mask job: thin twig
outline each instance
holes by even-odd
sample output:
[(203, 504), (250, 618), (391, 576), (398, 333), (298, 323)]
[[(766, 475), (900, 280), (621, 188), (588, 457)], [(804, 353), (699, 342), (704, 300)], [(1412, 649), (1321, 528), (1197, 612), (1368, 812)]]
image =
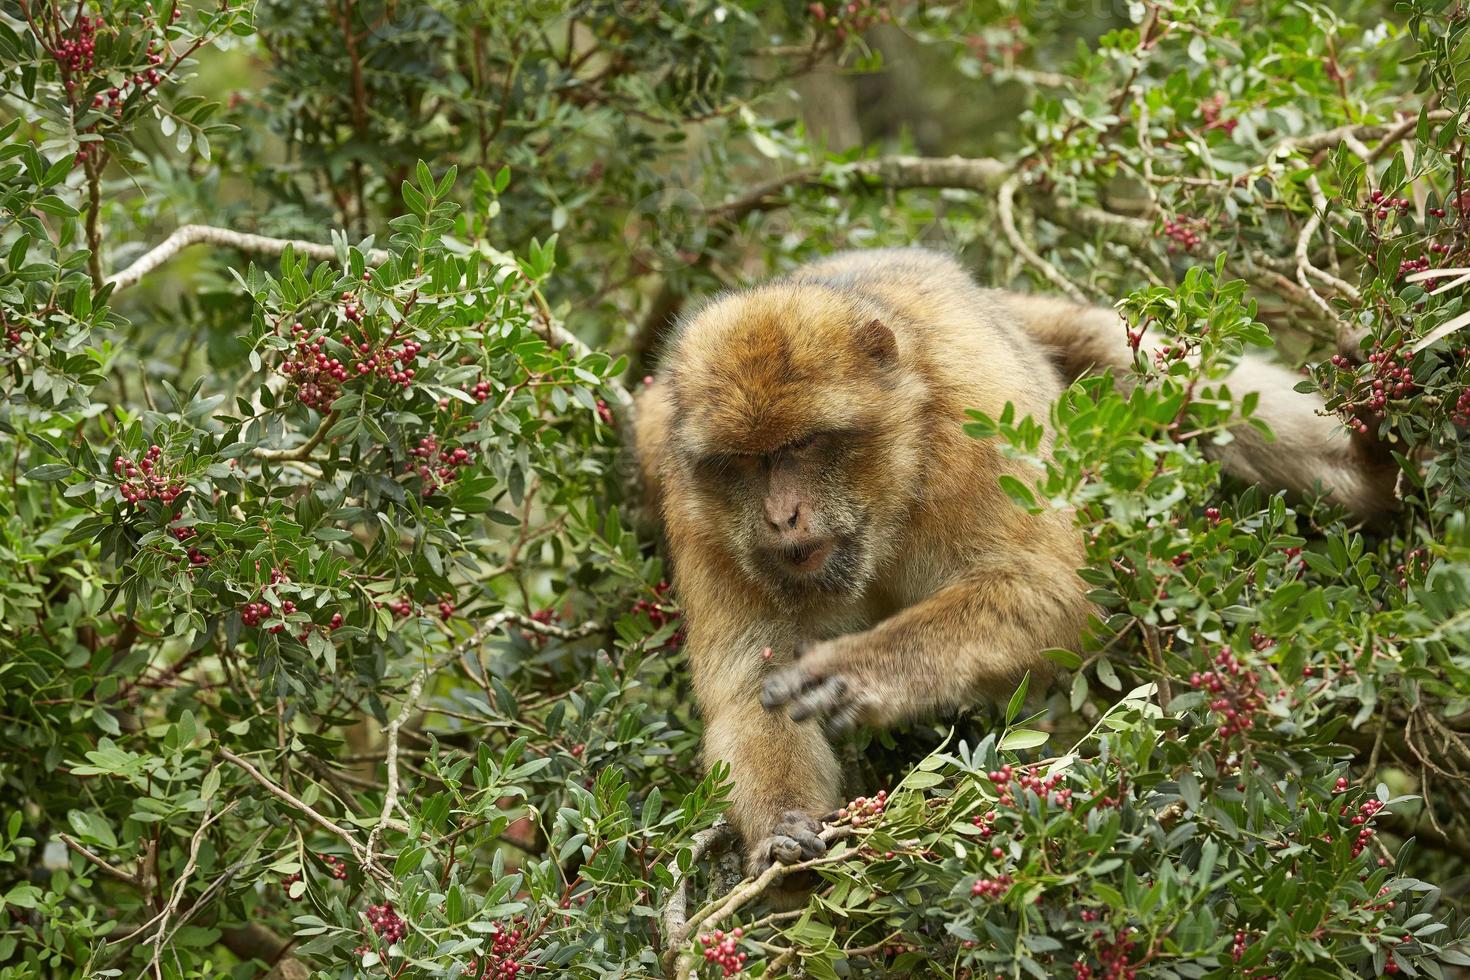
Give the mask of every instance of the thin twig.
[(206, 803), (203, 820), (191, 839), (188, 858), (184, 867), (172, 886), (169, 899), (159, 916), (159, 925), (151, 940), (144, 941), (153, 945), (154, 949), (149, 965), (138, 976), (146, 976), (150, 969), (161, 979), (162, 974), (160, 962), (164, 947), (170, 918), (176, 911), (189, 881), (197, 867), (198, 855), (203, 837), (209, 826), (233, 810), (239, 801), (231, 801), (217, 816), (212, 813), (212, 801)]
[(387, 872), (367, 860), (368, 854), (352, 832), (342, 827), (268, 778), (250, 763), (227, 749), (220, 748), (223, 757), (243, 770), (272, 794), (307, 816), (328, 831), (344, 841), (365, 871), (388, 877)]
[(1081, 305), (1089, 305), (1090, 300), (1049, 262), (1031, 248), (1017, 229), (1014, 216), (1014, 197), (1020, 183), (1019, 175), (1011, 175), (999, 188), (997, 196), (997, 208), (1003, 230), (1013, 249), (1029, 264), (1038, 270), (1046, 280)]
[(308, 459), (312, 451), (320, 444), (339, 417), (337, 411), (333, 410), (323, 416), (318, 427), (302, 445), (291, 449), (278, 449), (256, 448), (253, 453), (257, 458), (274, 461), (302, 461)]
[(58, 833), (59, 838), (72, 850), (82, 856), (102, 870), (136, 887), (141, 886), (141, 880), (137, 875), (126, 872), (111, 864), (66, 833)]

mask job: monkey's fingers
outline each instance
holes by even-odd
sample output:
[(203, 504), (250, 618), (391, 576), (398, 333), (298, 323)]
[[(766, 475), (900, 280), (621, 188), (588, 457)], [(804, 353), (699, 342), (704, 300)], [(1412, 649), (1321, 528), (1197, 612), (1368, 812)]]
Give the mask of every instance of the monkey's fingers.
[(770, 863), (794, 864), (820, 856), (826, 851), (826, 844), (817, 836), (808, 832), (802, 831), (793, 836), (775, 835), (769, 840), (768, 852), (771, 859)]
[(784, 864), (792, 864), (819, 856), (826, 852), (826, 844), (818, 835), (822, 826), (814, 817), (801, 811), (787, 811), (777, 822), (766, 842), (764, 849), (769, 858), (768, 863), (778, 861)]
[(791, 701), (807, 688), (817, 683), (818, 680), (799, 667), (788, 667), (772, 673), (764, 682), (761, 694), (761, 704), (768, 710), (774, 709)]
[(794, 721), (800, 722), (814, 716), (819, 716), (825, 720), (833, 715), (848, 704), (849, 685), (842, 677), (829, 677), (805, 688), (792, 699), (788, 708), (789, 717)]
[(823, 728), (831, 736), (840, 736), (848, 734), (859, 726), (860, 722), (861, 706), (855, 701), (849, 701), (834, 709), (823, 721)]

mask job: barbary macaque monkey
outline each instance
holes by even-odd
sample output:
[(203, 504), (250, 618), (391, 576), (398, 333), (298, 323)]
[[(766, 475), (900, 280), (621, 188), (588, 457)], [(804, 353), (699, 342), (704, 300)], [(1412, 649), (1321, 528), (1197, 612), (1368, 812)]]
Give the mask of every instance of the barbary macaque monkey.
[[(686, 629), (693, 685), (704, 719), (706, 760), (728, 762), (734, 787), (729, 819), (746, 842), (752, 873), (775, 861), (793, 863), (822, 853), (819, 817), (841, 804), (841, 774), (828, 735), (856, 726), (891, 726), (1008, 695), (1027, 673), (1045, 674), (1045, 649), (1077, 646), (1091, 609), (1076, 571), (1085, 561), (1080, 535), (1067, 511), (1025, 512), (1002, 493), (996, 479), (1007, 472), (1029, 485), (1036, 475), (961, 428), (970, 407), (998, 416), (1007, 402), (1043, 424), (1065, 381), (1094, 367), (1125, 371), (1132, 360), (1120, 316), (1114, 311), (979, 288), (951, 258), (919, 248), (848, 252), (805, 266), (784, 279), (716, 298), (685, 319), (665, 354), (660, 377), (639, 393), (636, 438), (640, 467), (660, 506)], [(1247, 358), (1227, 381), (1234, 396), (1259, 392), (1257, 413), (1275, 432), (1274, 444), (1247, 425), (1215, 452), (1227, 471), (1299, 494), (1324, 486), (1329, 497), (1366, 516), (1392, 506), (1393, 467), (1376, 461), (1313, 396), (1294, 392), (1295, 373), (1262, 359)]]

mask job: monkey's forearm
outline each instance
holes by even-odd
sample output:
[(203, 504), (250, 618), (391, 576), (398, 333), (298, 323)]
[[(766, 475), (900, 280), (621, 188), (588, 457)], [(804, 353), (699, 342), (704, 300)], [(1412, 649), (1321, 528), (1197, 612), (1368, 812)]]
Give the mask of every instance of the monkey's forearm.
[(723, 761), (731, 766), (732, 804), (727, 818), (752, 849), (768, 836), (786, 813), (795, 811), (814, 816), (829, 812), (841, 805), (839, 766), (827, 739), (816, 723), (799, 724), (788, 717), (762, 710), (752, 685), (741, 704), (729, 704), (708, 719), (705, 732), (705, 755), (708, 762)]
[(1035, 674), (1049, 670), (1043, 649), (1076, 646), (1090, 610), (1082, 584), (1068, 568), (1016, 570), (981, 574), (943, 590), (866, 631), (803, 646), (794, 665), (772, 674), (763, 688), (763, 703), (775, 714), (801, 720), (820, 718), (834, 731), (861, 725), (885, 726), (961, 707), (980, 697), (1000, 698), (1008, 694), (1028, 672)]

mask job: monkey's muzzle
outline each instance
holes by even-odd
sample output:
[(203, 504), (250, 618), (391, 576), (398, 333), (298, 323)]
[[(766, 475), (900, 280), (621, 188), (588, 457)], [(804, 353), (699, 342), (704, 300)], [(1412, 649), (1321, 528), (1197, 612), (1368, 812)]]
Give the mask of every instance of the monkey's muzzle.
[(781, 551), (782, 559), (790, 570), (802, 574), (814, 574), (822, 569), (835, 548), (835, 542), (829, 541), (814, 541), (796, 546), (788, 546)]

